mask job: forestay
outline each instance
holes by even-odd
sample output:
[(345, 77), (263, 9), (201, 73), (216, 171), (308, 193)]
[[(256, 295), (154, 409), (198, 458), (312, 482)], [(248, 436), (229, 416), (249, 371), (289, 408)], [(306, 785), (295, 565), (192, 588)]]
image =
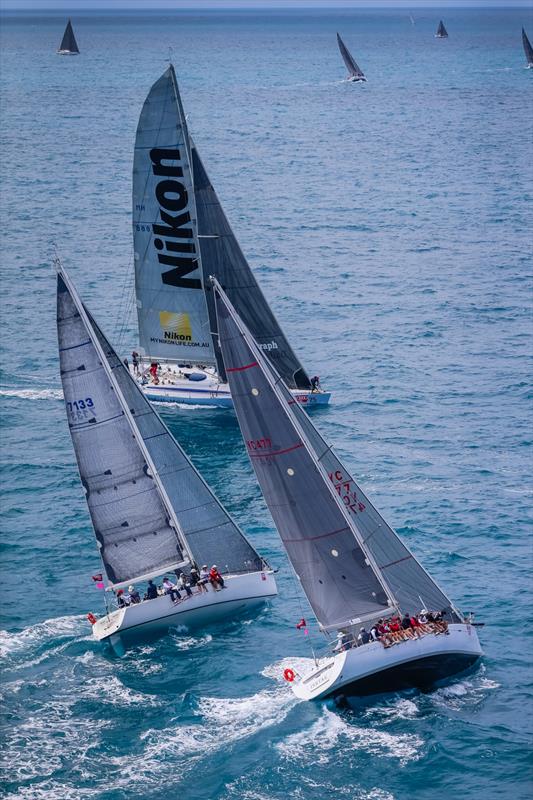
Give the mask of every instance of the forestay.
[(174, 69), (171, 64), (160, 79), (153, 85), (143, 106), (136, 135), (133, 176), (133, 223), (135, 274), (140, 346), (145, 355), (154, 358), (214, 365), (215, 357), (203, 284), (187, 126), (178, 90)]
[[(213, 276), (217, 278), (258, 344), (275, 366), (290, 388), (311, 389), (310, 381), (302, 365), (290, 346), (258, 284), (233, 232), (195, 146), (191, 141), (194, 184), (200, 241), (201, 259), (212, 331), (217, 331), (217, 325), (214, 298), (209, 278)], [(224, 365), (219, 357), (219, 374), (224, 377)]]
[(351, 77), (364, 78), (364, 74), (348, 50), (339, 34), (337, 32), (337, 42), (345, 65)]
[(273, 380), (281, 381), (237, 316), (228, 299), (217, 284), (216, 301), (220, 341), (235, 409), (246, 446), (264, 496), (294, 568), (320, 624), (325, 628), (337, 627), (387, 612), (394, 601), (387, 593), (371, 563), (371, 559), (359, 544), (353, 523), (333, 485), (325, 477), (310, 444), (291, 411), (295, 403), (293, 397), (287, 402)]
[(79, 53), (78, 47), (70, 19), (69, 19), (67, 23), (63, 37), (60, 46), (59, 51), (62, 51), (72, 53)]
[[(446, 610), (452, 619), (457, 621), (461, 618), (449, 599), (436, 584), (385, 520), (318, 432), (304, 410), (298, 405), (271, 365), (262, 358), (245, 328), (232, 311), (225, 306), (223, 297), (218, 303), (219, 313), (227, 315), (228, 325), (234, 324), (233, 341), (223, 349), (224, 356), (229, 348), (248, 347), (248, 354), (239, 353), (239, 357), (247, 357), (250, 364), (255, 360), (265, 375), (270, 377), (270, 385), (274, 384), (279, 406), (285, 405), (285, 414), (293, 418), (316, 462), (320, 465), (351, 518), (351, 527), (357, 531), (357, 538), (377, 569), (395, 603), (401, 611), (412, 613), (423, 606), (433, 609)], [(256, 462), (254, 454), (262, 452), (263, 448), (250, 449), (254, 439), (248, 439), (247, 444), (254, 467), (270, 459), (262, 458)], [(243, 396), (253, 408), (259, 406), (261, 395), (250, 395), (244, 388)], [(258, 383), (255, 374), (257, 368), (249, 368), (254, 382)], [(240, 423), (239, 408), (241, 404), (239, 399), (239, 405), (235, 405)], [(234, 374), (230, 371), (230, 386)]]
[[(262, 561), (199, 475), (150, 404), (88, 312), (84, 310), (72, 286), (66, 287), (68, 279), (60, 274), (58, 278), (58, 326), (61, 372), (68, 419), (80, 473), (107, 576), (111, 584), (117, 584), (149, 574), (159, 574), (181, 563), (187, 551), (197, 563), (217, 563), (218, 567), (235, 573), (261, 569)], [(98, 349), (104, 354), (104, 362), (100, 359)]]

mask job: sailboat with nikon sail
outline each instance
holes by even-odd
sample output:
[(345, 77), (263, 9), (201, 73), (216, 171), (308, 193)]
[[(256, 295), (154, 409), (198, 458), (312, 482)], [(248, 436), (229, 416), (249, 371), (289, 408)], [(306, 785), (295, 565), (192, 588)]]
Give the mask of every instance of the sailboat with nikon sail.
[(141, 113), (136, 136), (133, 175), (133, 228), (136, 295), (141, 359), (136, 374), (147, 397), (154, 401), (232, 407), (231, 396), (218, 346), (216, 315), (208, 275), (215, 275), (221, 282), (267, 356), (277, 367), (296, 399), (307, 406), (327, 403), (331, 395), (320, 390), (317, 380), (310, 379), (289, 343), (263, 294), (237, 241), (189, 133), (174, 69), (171, 64), (150, 90)]
[(345, 692), (364, 694), (411, 686), (424, 686), (472, 666), (482, 654), (475, 628), (463, 616), (392, 529), (316, 429), (308, 415), (298, 407), (277, 371), (266, 359), (219, 284), (214, 281), (221, 348), (243, 439), (267, 504), (297, 576), (324, 634), (336, 634), (354, 645), (361, 630), (384, 617), (427, 609), (444, 612), (445, 624), (386, 648), (380, 640), (345, 648), (309, 663), (307, 670), (289, 669), (286, 673), (295, 693), (302, 699), (314, 699)]
[(65, 270), (58, 263), (57, 290), (57, 322), (61, 377), (69, 428), (100, 555), (107, 592), (122, 593), (123, 588), (182, 571), (186, 574), (197, 565), (216, 564), (225, 587), (221, 592), (206, 584), (180, 594), (179, 590), (118, 608), (98, 618), (90, 614), (94, 638), (110, 642), (119, 653), (130, 634), (166, 631), (170, 626), (199, 627), (252, 607), (277, 593), (273, 573), (214, 495), (148, 401), (80, 299)]

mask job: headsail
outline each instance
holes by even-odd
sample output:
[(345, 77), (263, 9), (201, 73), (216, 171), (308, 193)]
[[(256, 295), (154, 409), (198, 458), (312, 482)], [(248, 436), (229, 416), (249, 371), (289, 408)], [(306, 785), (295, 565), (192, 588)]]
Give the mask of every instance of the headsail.
[(340, 51), (348, 72), (351, 77), (363, 79), (365, 78), (364, 74), (358, 65), (355, 61), (345, 45), (338, 32), (337, 34), (337, 40)]
[(70, 19), (69, 19), (66, 26), (60, 46), (58, 52), (75, 53), (79, 53), (78, 47)]
[(528, 66), (533, 68), (533, 48), (529, 40), (524, 28), (522, 28), (522, 38), (524, 50)]
[(140, 346), (145, 355), (155, 358), (215, 365), (215, 357), (207, 310), (197, 232), (195, 202), (187, 125), (178, 89), (174, 69), (171, 65), (152, 87), (143, 106), (136, 135), (133, 176), (133, 223), (135, 274)]
[[(201, 259), (212, 331), (217, 331), (214, 297), (209, 277), (214, 276), (219, 280), (257, 342), (291, 388), (311, 389), (310, 381), (302, 365), (289, 344), (261, 290), (238, 243), (207, 174), (195, 145), (191, 142), (194, 183), (200, 242)], [(224, 376), (223, 362), (219, 356), (219, 375)]]
[(440, 20), (436, 35), (437, 38), (448, 38), (448, 34), (446, 29), (442, 20)]
[(290, 409), (295, 400), (287, 401), (276, 384), (282, 381), (255, 344), (217, 283), (216, 303), (221, 346), (239, 425), (264, 496), (294, 568), (322, 628), (332, 628), (379, 616), (396, 603), (380, 578), (371, 556), (366, 550), (334, 486), (328, 479), (313, 449)]
[(260, 570), (262, 561), (197, 472), (141, 391), (79, 298), (63, 270), (58, 276), (58, 331), (61, 371), (68, 420), (79, 469), (108, 581), (114, 586), (144, 576), (160, 574), (191, 558), (201, 564), (209, 561), (234, 573)]
[[(452, 618), (460, 618), (451, 602), (386, 522), (318, 432), (305, 412), (294, 400), (273, 368), (264, 358), (222, 291), (217, 292), (217, 310), (223, 320), (221, 327), (221, 342), (238, 420), (264, 495), (292, 561), (318, 618), (324, 627), (332, 627), (333, 614), (325, 618), (324, 609), (315, 595), (322, 590), (331, 604), (338, 588), (348, 590), (349, 598), (346, 602), (352, 616), (363, 617), (369, 614), (364, 588), (370, 572), (378, 579), (388, 598), (403, 611), (412, 612), (424, 605), (437, 609), (447, 609)], [(320, 524), (314, 504), (331, 508), (331, 490), (348, 524), (341, 533), (333, 528), (333, 534), (316, 534)], [(309, 480), (302, 464), (295, 459), (306, 451), (315, 467)], [(386, 604), (387, 597), (374, 585), (373, 592)], [(361, 575), (361, 562), (351, 556), (357, 551), (364, 567)], [(324, 581), (324, 589), (318, 585), (320, 576)]]

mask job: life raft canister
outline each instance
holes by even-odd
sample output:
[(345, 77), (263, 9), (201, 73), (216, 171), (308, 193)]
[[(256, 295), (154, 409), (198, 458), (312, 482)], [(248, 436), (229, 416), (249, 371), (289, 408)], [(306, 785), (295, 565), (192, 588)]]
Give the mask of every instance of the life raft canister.
[(284, 679), (289, 682), (293, 682), (295, 678), (295, 674), (293, 670), (290, 668), (286, 668), (283, 673)]
[(91, 625), (94, 625), (97, 621), (97, 619), (95, 615), (91, 613), (87, 613), (87, 618)]

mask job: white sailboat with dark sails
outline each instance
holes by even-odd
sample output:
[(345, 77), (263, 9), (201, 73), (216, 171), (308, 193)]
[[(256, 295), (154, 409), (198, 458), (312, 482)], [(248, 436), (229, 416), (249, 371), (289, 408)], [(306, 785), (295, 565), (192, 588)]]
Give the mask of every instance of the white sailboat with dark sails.
[(448, 33), (446, 29), (442, 20), (440, 20), (437, 31), (435, 35), (435, 38), (441, 38), (439, 39), (448, 38)]
[(231, 396), (217, 342), (216, 317), (211, 287), (206, 277), (213, 274), (220, 280), (262, 349), (276, 366), (297, 400), (307, 406), (328, 403), (330, 395), (320, 389), (318, 379), (310, 378), (292, 349), (263, 294), (235, 237), (189, 133), (173, 66), (171, 65), (151, 89), (143, 106), (136, 135), (133, 175), (133, 225), (136, 301), (138, 318), (140, 363), (135, 372), (147, 397), (153, 401), (232, 407)]
[(522, 38), (523, 46), (527, 64), (526, 68), (529, 69), (533, 68), (533, 48), (529, 40), (524, 28), (522, 28)]
[(306, 670), (296, 666), (285, 671), (295, 694), (306, 700), (340, 694), (366, 694), (413, 686), (423, 686), (471, 667), (482, 654), (476, 630), (429, 575), (385, 520), (318, 432), (307, 414), (296, 404), (273, 365), (266, 360), (219, 284), (215, 282), (219, 337), (240, 428), (260, 486), (290, 560), (322, 630), (329, 637), (336, 635), (355, 645), (359, 633), (381, 618), (426, 610), (444, 612), (448, 633), (430, 631), (385, 648), (381, 640), (343, 649), (309, 661)]
[(101, 577), (108, 593), (121, 594), (131, 584), (135, 586), (164, 575), (189, 574), (192, 567), (216, 566), (224, 581), (223, 590), (207, 584), (189, 592), (166, 594), (111, 610), (99, 617), (89, 615), (95, 639), (109, 642), (119, 654), (128, 640), (146, 632), (162, 632), (172, 626), (194, 627), (203, 626), (259, 604), (277, 593), (273, 573), (219, 502), (143, 394), (81, 300), (65, 271), (57, 264), (57, 318), (60, 368), (69, 427), (104, 571)]
[(66, 26), (60, 46), (56, 53), (62, 55), (75, 55), (79, 54), (79, 50), (70, 19), (69, 19)]
[(348, 72), (348, 77), (345, 79), (350, 82), (366, 82), (366, 78), (363, 72), (360, 68), (347, 48), (338, 32), (337, 35), (337, 41), (340, 52)]

